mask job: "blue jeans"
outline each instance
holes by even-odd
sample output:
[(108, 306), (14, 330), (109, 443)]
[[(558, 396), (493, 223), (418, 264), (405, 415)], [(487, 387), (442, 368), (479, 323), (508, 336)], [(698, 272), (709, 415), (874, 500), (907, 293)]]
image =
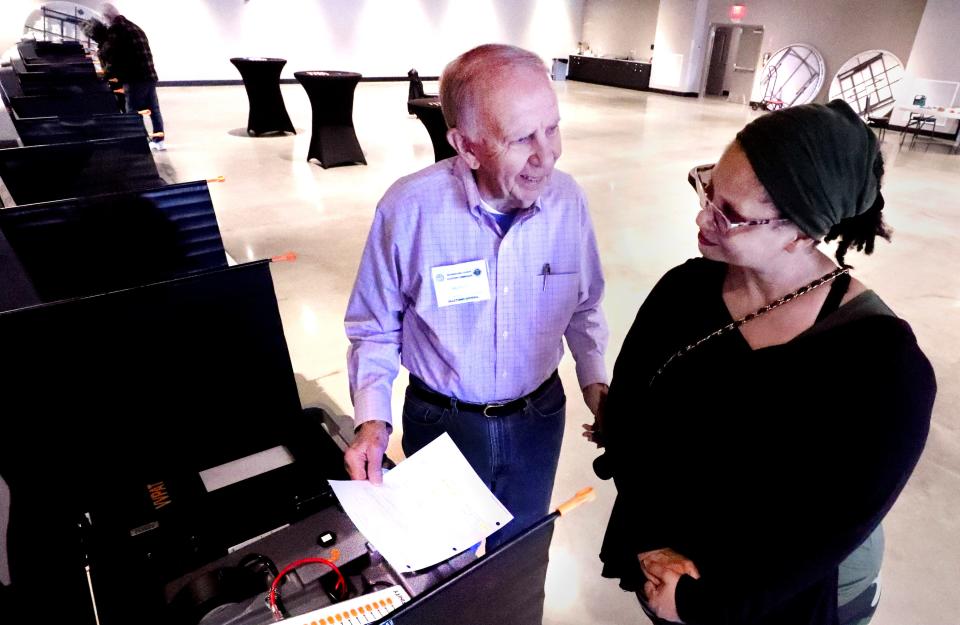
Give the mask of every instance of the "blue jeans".
[[(155, 133), (164, 131), (163, 119), (160, 110), (157, 94), (157, 83), (152, 81), (135, 81), (124, 84), (124, 90), (126, 101), (126, 109), (128, 113), (135, 113), (141, 110), (150, 110), (150, 115), (153, 132)], [(162, 136), (154, 140), (162, 140)]]
[(446, 431), (481, 479), (514, 517), (510, 523), (487, 539), (488, 551), (523, 531), (548, 513), (564, 430), (566, 397), (558, 377), (534, 399), (526, 399), (524, 406), (514, 413), (493, 417), (486, 417), (479, 413), (458, 410), (453, 401), (449, 407), (439, 407), (415, 397), (407, 389), (402, 418), (403, 426), (402, 447), (405, 455), (410, 456)]

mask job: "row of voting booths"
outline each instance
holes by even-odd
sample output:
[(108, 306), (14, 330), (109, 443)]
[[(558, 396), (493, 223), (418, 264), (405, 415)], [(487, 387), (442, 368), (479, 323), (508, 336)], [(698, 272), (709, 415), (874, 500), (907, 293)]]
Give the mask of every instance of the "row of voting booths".
[[(84, 49), (73, 43), (23, 42), (16, 62), (0, 69), (0, 93), (23, 145), (0, 149), (4, 204), (0, 211), (0, 380), (0, 416), (5, 431), (0, 443), (0, 525), (8, 529), (0, 544), (0, 612), (10, 624), (50, 618), (78, 625), (265, 625), (276, 621), (266, 598), (280, 568), (298, 559), (323, 557), (338, 561), (347, 589), (341, 592), (331, 571), (308, 566), (280, 584), (282, 614), (296, 624), (296, 615), (400, 586), (411, 599), (386, 616), (341, 621), (349, 623), (440, 624), (462, 622), (464, 613), (476, 624), (539, 623), (553, 515), (481, 559), (469, 552), (417, 574), (401, 574), (390, 567), (343, 513), (326, 480), (346, 478), (341, 450), (348, 437), (323, 410), (302, 408), (267, 259), (236, 265), (226, 255), (207, 181), (167, 181), (159, 174), (140, 115), (122, 112), (111, 86), (98, 77)], [(286, 460), (213, 486), (203, 477), (207, 472), (279, 452)]]

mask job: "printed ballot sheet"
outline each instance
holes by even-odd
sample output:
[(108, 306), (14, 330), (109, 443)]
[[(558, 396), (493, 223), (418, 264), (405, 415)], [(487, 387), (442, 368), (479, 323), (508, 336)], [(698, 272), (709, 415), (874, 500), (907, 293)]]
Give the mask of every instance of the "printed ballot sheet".
[(508, 523), (513, 517), (479, 478), (446, 432), (385, 474), (382, 486), (375, 486), (366, 481), (329, 481), (343, 508), (359, 530), (397, 571), (412, 572), (446, 560), (473, 546)]

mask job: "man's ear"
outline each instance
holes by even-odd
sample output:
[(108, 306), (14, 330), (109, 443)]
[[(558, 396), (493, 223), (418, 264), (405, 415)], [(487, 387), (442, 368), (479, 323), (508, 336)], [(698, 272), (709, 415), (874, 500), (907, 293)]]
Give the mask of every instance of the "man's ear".
[(475, 153), (475, 144), (471, 141), (457, 128), (452, 128), (447, 131), (446, 137), (448, 142), (466, 162), (470, 168), (475, 170), (479, 168), (480, 163)]

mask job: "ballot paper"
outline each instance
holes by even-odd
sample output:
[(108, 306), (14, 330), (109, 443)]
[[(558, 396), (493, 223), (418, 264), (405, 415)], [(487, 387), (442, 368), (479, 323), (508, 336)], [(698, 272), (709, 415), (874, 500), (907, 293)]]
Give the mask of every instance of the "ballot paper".
[(367, 481), (329, 481), (343, 508), (357, 528), (398, 572), (413, 572), (446, 560), (468, 549), (507, 524), (513, 517), (490, 491), (471, 467), (449, 436), (445, 433), (386, 473), (381, 486), (376, 486)]

